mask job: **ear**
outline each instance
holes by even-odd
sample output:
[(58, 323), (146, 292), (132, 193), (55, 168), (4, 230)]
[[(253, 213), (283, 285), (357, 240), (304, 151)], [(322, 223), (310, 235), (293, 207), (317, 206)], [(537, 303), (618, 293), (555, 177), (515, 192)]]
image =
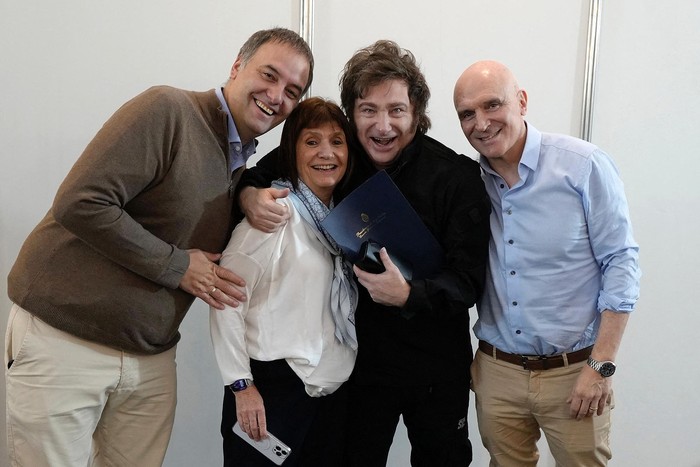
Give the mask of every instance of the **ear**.
[(524, 89), (520, 89), (518, 92), (518, 99), (520, 110), (520, 112), (521, 116), (525, 116), (527, 113), (527, 93)]
[(235, 79), (243, 65), (241, 56), (238, 56), (231, 69), (229, 78), (232, 80)]

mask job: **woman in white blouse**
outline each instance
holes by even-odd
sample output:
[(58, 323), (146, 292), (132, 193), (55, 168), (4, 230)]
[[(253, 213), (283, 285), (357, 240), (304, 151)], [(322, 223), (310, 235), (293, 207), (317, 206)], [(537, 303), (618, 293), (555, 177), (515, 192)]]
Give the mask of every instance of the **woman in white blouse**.
[(288, 207), (291, 217), (276, 233), (264, 233), (254, 229), (244, 220), (236, 227), (220, 261), (221, 266), (233, 269), (245, 279), (247, 300), (235, 308), (210, 309), (211, 335), (215, 354), (225, 385), (222, 431), (224, 439), (224, 466), (272, 466), (270, 461), (231, 430), (236, 422), (251, 439), (262, 440), (270, 433), (292, 448), (283, 465), (328, 466), (341, 463), (345, 391), (339, 389), (353, 369), (357, 347), (353, 325), (357, 293), (350, 266), (344, 261), (336, 244), (320, 225), (333, 205), (333, 191), (349, 177), (349, 139), (352, 135), (347, 119), (336, 104), (320, 98), (310, 98), (300, 103), (286, 120), (279, 149), (281, 176), (272, 186), (290, 188), (289, 196), (276, 201)]

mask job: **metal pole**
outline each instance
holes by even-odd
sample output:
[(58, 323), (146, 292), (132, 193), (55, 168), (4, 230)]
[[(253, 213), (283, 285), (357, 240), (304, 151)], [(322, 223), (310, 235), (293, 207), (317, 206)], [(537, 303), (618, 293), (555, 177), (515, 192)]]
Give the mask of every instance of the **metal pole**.
[(594, 97), (596, 80), (597, 60), (599, 45), (601, 8), (602, 3), (601, 0), (591, 0), (590, 2), (586, 57), (585, 67), (583, 97), (581, 128), (581, 138), (587, 141), (591, 140)]
[[(314, 0), (300, 0), (300, 17), (299, 34), (307, 43), (312, 51), (313, 53), (313, 43), (314, 21)], [(312, 90), (310, 86), (305, 96), (312, 96)]]

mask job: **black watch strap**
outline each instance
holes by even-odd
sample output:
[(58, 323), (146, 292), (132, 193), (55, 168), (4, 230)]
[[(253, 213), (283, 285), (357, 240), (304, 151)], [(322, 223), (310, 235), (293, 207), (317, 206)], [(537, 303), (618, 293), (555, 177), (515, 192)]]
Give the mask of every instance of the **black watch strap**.
[(228, 385), (228, 386), (233, 393), (238, 392), (248, 388), (248, 387), (253, 386), (253, 380), (251, 379), (241, 379), (234, 381), (232, 384)]

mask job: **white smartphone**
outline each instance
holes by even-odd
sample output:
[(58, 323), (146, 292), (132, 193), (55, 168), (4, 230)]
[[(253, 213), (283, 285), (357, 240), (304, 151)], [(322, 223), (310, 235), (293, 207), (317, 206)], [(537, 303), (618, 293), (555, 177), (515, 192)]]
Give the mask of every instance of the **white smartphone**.
[(243, 431), (238, 422), (236, 422), (232, 430), (235, 433), (245, 441), (277, 465), (281, 465), (291, 453), (291, 449), (268, 431), (268, 438), (256, 441), (248, 436), (248, 434)]

